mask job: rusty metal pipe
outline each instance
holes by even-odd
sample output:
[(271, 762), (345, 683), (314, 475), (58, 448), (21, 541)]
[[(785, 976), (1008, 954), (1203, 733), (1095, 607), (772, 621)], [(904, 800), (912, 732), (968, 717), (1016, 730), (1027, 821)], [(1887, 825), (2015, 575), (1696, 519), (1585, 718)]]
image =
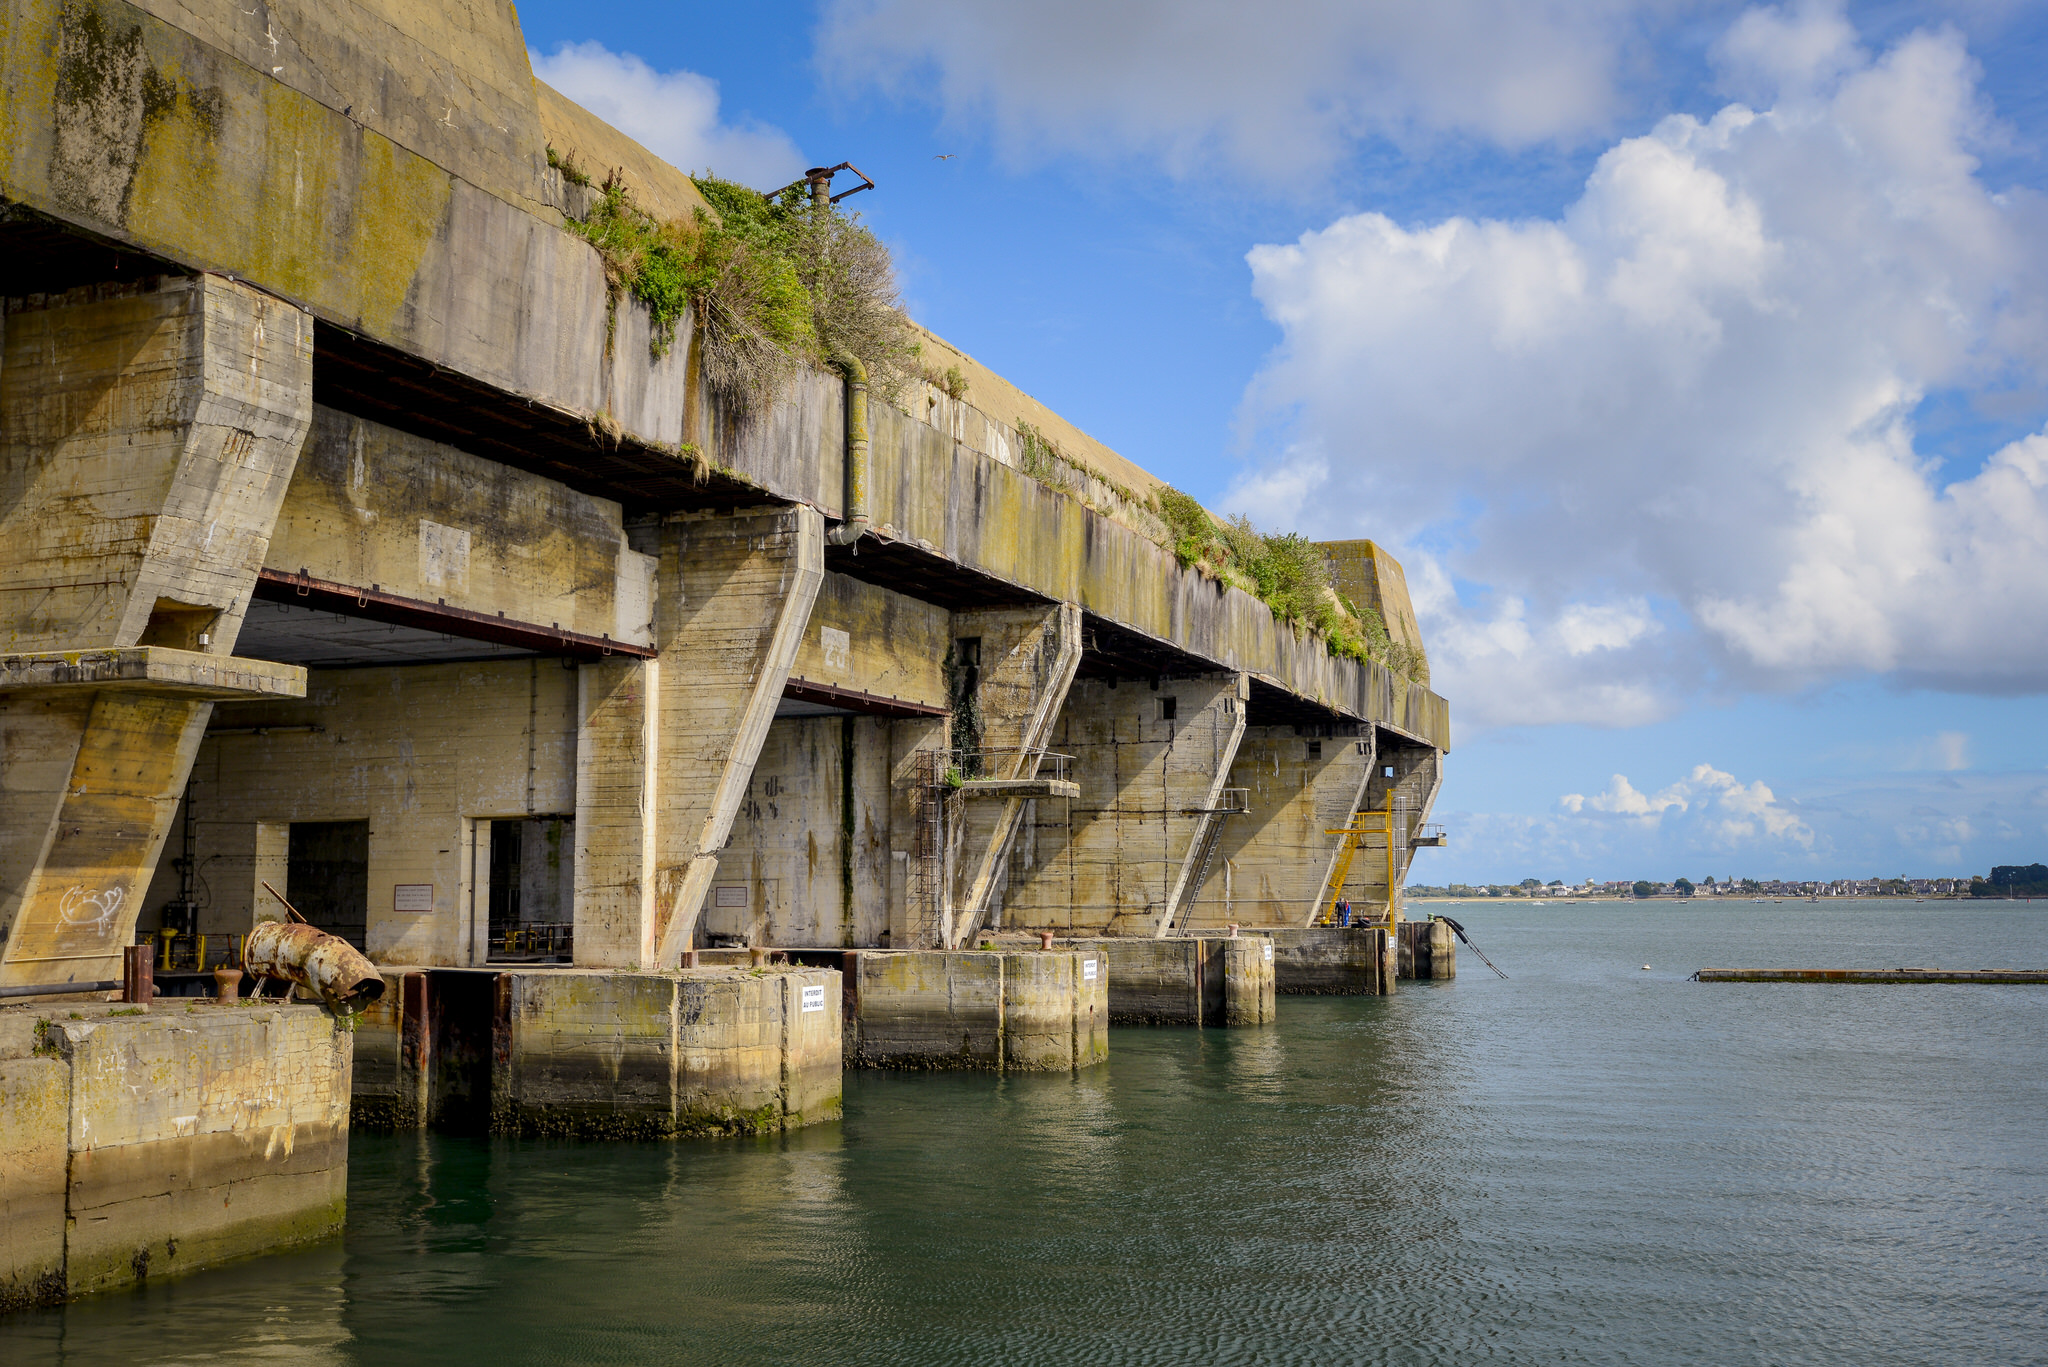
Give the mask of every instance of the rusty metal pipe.
[(870, 443), (868, 404), (868, 374), (862, 362), (851, 354), (842, 352), (832, 358), (845, 377), (846, 425), (844, 447), (844, 522), (826, 533), (826, 543), (835, 546), (855, 546), (870, 529), (871, 521), (869, 506)]
[(315, 992), (336, 1014), (353, 1015), (379, 999), (384, 991), (384, 980), (369, 960), (344, 940), (309, 925), (263, 921), (246, 936), (242, 967), (261, 978), (284, 980)]

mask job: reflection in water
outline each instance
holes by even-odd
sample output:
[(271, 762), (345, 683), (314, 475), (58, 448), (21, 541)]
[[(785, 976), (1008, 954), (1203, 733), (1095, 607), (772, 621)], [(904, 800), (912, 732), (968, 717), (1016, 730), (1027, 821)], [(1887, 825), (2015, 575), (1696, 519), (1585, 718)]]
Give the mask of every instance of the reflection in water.
[[(1118, 1030), (1110, 1064), (1073, 1077), (849, 1074), (845, 1122), (762, 1141), (652, 1145), (358, 1136), (352, 1147), (350, 1227), (344, 1241), (0, 1323), (4, 1363), (688, 1364), (1673, 1363), (2028, 1363), (2048, 1328), (2040, 1282), (2048, 1234), (2048, 1085), (2035, 1061), (2048, 1017), (2048, 988), (1701, 987), (1681, 980), (1704, 963), (2048, 963), (2048, 916), (1999, 909), (1804, 905), (1680, 912), (1620, 906), (1459, 909), (1514, 978), (1407, 985), (1392, 999), (1282, 999), (1280, 1025), (1238, 1031)], [(1938, 918), (1943, 951), (1906, 953)]]

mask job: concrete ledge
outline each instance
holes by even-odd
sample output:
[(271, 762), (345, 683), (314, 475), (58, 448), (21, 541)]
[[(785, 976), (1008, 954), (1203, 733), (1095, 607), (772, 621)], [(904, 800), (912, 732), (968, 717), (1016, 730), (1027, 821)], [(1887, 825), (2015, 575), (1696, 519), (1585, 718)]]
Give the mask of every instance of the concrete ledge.
[(0, 1310), (57, 1301), (327, 1236), (341, 1228), (346, 1198), (348, 1109), (353, 1037), (320, 1008), (308, 1005), (226, 1005), (161, 998), (153, 1007), (13, 1008), (0, 1012), (0, 1228)]
[(1929, 968), (1881, 970), (1702, 969), (1693, 975), (1694, 981), (1705, 982), (1840, 983), (1857, 984), (1925, 983), (1938, 984), (2048, 984), (2048, 970), (1945, 970)]
[(1357, 926), (1261, 929), (1274, 944), (1276, 991), (1282, 994), (1311, 995), (1383, 995), (1393, 992), (1397, 966), (1389, 935), (1379, 928)]
[(114, 649), (31, 653), (0, 656), (0, 691), (119, 687), (204, 699), (304, 698), (307, 672), (301, 666), (154, 646), (138, 646)]
[(1080, 788), (1077, 782), (1048, 778), (1021, 778), (1011, 779), (966, 780), (961, 783), (956, 791), (960, 797), (968, 799), (987, 798), (1015, 799), (1058, 798), (1074, 799), (1080, 797)]
[(1106, 1060), (1110, 971), (1100, 952), (1085, 949), (1044, 951), (859, 951), (846, 954), (848, 976), (846, 1058), (853, 1066), (931, 1070), (1049, 1071), (1090, 1066)]

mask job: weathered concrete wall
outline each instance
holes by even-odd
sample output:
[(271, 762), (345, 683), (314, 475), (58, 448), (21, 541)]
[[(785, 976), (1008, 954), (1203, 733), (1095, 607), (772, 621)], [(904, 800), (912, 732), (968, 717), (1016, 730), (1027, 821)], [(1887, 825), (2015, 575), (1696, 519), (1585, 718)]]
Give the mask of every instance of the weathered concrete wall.
[(1109, 973), (1099, 954), (1085, 950), (1044, 952), (964, 951), (859, 952), (848, 956), (847, 972), (855, 977), (847, 1005), (852, 1024), (847, 1039), (848, 1062), (857, 1066), (920, 1069), (1055, 1070), (1091, 1066), (1107, 1058)]
[(628, 548), (618, 503), (365, 420), (317, 407), (305, 447), (283, 502), (265, 564), (274, 569), (483, 614), (644, 646), (651, 644), (654, 559)]
[(892, 735), (899, 723), (869, 715), (780, 719), (771, 726), (734, 824), (731, 846), (721, 852), (712, 895), (703, 912), (703, 934), (754, 944), (808, 946), (878, 946), (889, 928), (892, 862)]
[[(482, 962), (489, 903), (489, 819), (576, 813), (578, 671), (558, 659), (533, 659), (314, 671), (305, 700), (221, 707), (216, 727), (319, 727), (315, 730), (213, 735), (203, 742), (188, 792), (209, 899), (199, 930), (212, 934), (245, 933), (271, 902), (258, 883), (266, 877), (291, 896), (260, 855), (263, 831), (301, 821), (369, 821), (368, 953), (379, 962), (442, 965)], [(395, 890), (398, 885), (431, 886), (432, 911), (398, 911)], [(152, 911), (176, 892), (176, 873), (167, 862), (159, 868), (148, 898)]]
[(1197, 841), (1226, 782), (1244, 729), (1249, 690), (1243, 675), (1161, 680), (1151, 687), (1129, 681), (1079, 679), (1070, 690), (1049, 748), (1074, 757), (1073, 776), (1082, 794), (1070, 802), (1038, 801), (1018, 845), (1002, 906), (1001, 924), (1010, 928), (1052, 928), (1064, 933), (1157, 934), (1196, 873)]
[(108, 688), (27, 673), (0, 691), (0, 747), (7, 771), (0, 787), (0, 923), (9, 933), (0, 982), (91, 980), (117, 976), (119, 947), (130, 941), (138, 908), (215, 697), (299, 691), (297, 670), (229, 659), (310, 416), (311, 320), (237, 283), (204, 276), (147, 286), (81, 290), (8, 307), (0, 374), (0, 542), (11, 550), (0, 562), (0, 639), (11, 653), (136, 647), (206, 655), (248, 677), (210, 689), (160, 681), (143, 654), (140, 675)]
[(826, 572), (790, 673), (791, 681), (845, 689), (941, 710), (951, 706), (944, 665), (950, 646), (951, 613), (932, 604), (839, 574)]
[(1397, 974), (1397, 958), (1394, 940), (1382, 928), (1353, 926), (1276, 929), (1267, 932), (1274, 946), (1275, 990), (1283, 994), (1314, 995), (1384, 995), (1393, 992)]
[(1224, 817), (1213, 867), (1204, 885), (1190, 896), (1177, 927), (1212, 932), (1232, 922), (1261, 929), (1305, 925), (1329, 879), (1340, 838), (1325, 833), (1343, 826), (1361, 801), (1373, 769), (1373, 740), (1366, 728), (1248, 727), (1237, 751), (1228, 786), (1248, 789), (1249, 814)]
[(1392, 641), (1410, 649), (1419, 667), (1418, 680), (1426, 685), (1430, 681), (1422, 637), (1401, 565), (1390, 553), (1369, 539), (1317, 543), (1332, 565), (1334, 586), (1359, 607), (1379, 614)]
[(323, 1010), (310, 1006), (161, 1002), (150, 1008), (84, 1007), (0, 1009), (0, 1209), (8, 1236), (0, 1263), (0, 1308), (65, 1299), (332, 1234), (340, 1228), (345, 1204), (351, 1035)]

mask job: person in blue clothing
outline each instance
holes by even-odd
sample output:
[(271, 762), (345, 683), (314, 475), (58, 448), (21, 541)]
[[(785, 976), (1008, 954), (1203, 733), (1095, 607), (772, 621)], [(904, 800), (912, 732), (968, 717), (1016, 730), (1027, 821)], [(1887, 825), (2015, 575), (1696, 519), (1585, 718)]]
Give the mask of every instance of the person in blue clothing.
[(1348, 899), (1340, 898), (1336, 906), (1338, 925), (1347, 928), (1351, 922), (1352, 909)]

